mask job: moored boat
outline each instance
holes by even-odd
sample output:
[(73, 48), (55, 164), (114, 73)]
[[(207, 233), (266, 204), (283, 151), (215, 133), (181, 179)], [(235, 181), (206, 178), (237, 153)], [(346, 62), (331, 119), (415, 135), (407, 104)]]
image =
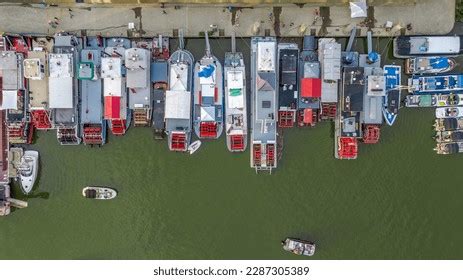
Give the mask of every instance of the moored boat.
[(225, 55), (224, 69), (225, 97), (225, 112), (226, 134), (226, 141), (228, 150), (232, 152), (241, 152), (247, 149), (247, 110), (246, 75), (243, 54), (240, 52), (236, 52), (234, 39), (236, 38), (232, 36), (232, 52), (227, 52)]
[(200, 140), (197, 140), (195, 141), (188, 146), (188, 150), (190, 154), (190, 155), (196, 152), (200, 147), (202, 143)]
[(86, 37), (84, 40), (84, 47), (81, 53), (81, 59), (78, 65), (77, 76), (81, 84), (81, 91), (80, 114), (81, 118), (80, 122), (82, 142), (87, 145), (103, 145), (106, 141), (106, 121), (103, 117), (103, 83), (101, 77), (101, 63), (102, 53), (104, 50), (104, 39), (97, 37)]
[(21, 189), (23, 193), (27, 195), (31, 192), (33, 188), (38, 174), (39, 162), (39, 153), (36, 151), (26, 150), (21, 160), (19, 168), (19, 176)]
[(463, 106), (463, 94), (451, 94), (447, 94), (425, 95), (407, 95), (405, 101), (405, 107), (433, 107), (456, 106)]
[(435, 122), (434, 127), (436, 131), (441, 131), (458, 130), (462, 129), (463, 131), (463, 118), (439, 118), (435, 120)]
[(57, 136), (58, 142), (62, 145), (78, 145), (81, 141), (79, 130), (79, 100), (78, 81), (75, 77), (75, 67), (78, 63), (80, 57), (78, 55), (82, 46), (81, 39), (73, 35), (65, 33), (59, 33), (54, 36), (54, 42), (53, 53), (48, 54), (49, 72), (49, 106), (52, 110), (52, 124), (57, 130)]
[(172, 54), (168, 61), (169, 84), (165, 99), (165, 126), (168, 139), (168, 146), (171, 151), (177, 151), (186, 152), (190, 144), (192, 128), (192, 85), (194, 57), (190, 52), (184, 49), (183, 33), (180, 29), (179, 38), (179, 49)]
[(277, 63), (277, 45), (275, 37), (253, 37), (251, 41), (251, 106), (252, 110), (251, 114), (252, 118), (251, 123), (251, 151), (250, 163), (251, 167), (257, 171), (268, 171), (271, 173), (273, 169), (277, 167), (277, 105), (277, 92), (278, 80), (276, 63)]
[(152, 94), (150, 78), (151, 54), (151, 50), (144, 48), (136, 48), (125, 49), (125, 64), (129, 103), (129, 108), (132, 112), (132, 117), (134, 126), (151, 126), (152, 106)]
[(294, 238), (286, 238), (283, 242), (282, 240), (282, 245), (284, 250), (292, 253), (298, 255), (309, 256), (313, 256), (315, 253), (316, 245), (312, 242)]
[(408, 89), (410, 93), (415, 94), (438, 94), (463, 93), (463, 75), (457, 74), (453, 75), (427, 76), (414, 76), (408, 79)]
[(39, 130), (47, 130), (52, 128), (51, 115), (51, 111), (49, 107), (49, 89), (48, 87), (49, 71), (47, 55), (53, 50), (53, 39), (45, 37), (37, 37), (32, 40), (32, 50), (28, 52), (27, 57), (24, 61), (24, 77), (28, 80), (29, 102), (29, 113), (30, 111), (32, 125)]
[(334, 38), (320, 38), (318, 41), (318, 56), (320, 61), (321, 71), (321, 107), (320, 118), (323, 120), (334, 120), (337, 114), (338, 96), (338, 82), (341, 78), (341, 44), (337, 43)]
[(462, 142), (463, 140), (463, 130), (454, 130), (450, 131), (440, 131), (436, 132), (435, 138), (436, 142), (441, 143), (458, 142)]
[(154, 139), (165, 139), (165, 123), (164, 119), (165, 115), (165, 97), (168, 84), (168, 60), (170, 55), (169, 48), (169, 38), (164, 36), (159, 35), (158, 37), (153, 38), (152, 59), (154, 60), (151, 64), (151, 81), (153, 85), (153, 98), (154, 102), (153, 107), (153, 119)]
[(436, 118), (458, 118), (463, 117), (463, 107), (439, 107), (441, 108), (436, 108), (435, 114)]
[(299, 49), (296, 43), (280, 43), (278, 46), (278, 65), (279, 72), (278, 105), (278, 127), (284, 128), (293, 127), (296, 120), (296, 114), (298, 102), (298, 69)]
[(200, 60), (195, 63), (194, 74), (194, 94), (193, 117), (193, 124), (195, 132), (198, 138), (203, 139), (217, 139), (221, 135), (223, 128), (223, 72), (221, 63), (212, 53), (210, 47), (208, 33), (205, 31), (206, 53)]
[(435, 148), (433, 149), (435, 150), (437, 154), (446, 154), (444, 155), (462, 153), (463, 151), (463, 142), (453, 142), (451, 143), (437, 143)]
[(101, 73), (103, 79), (104, 89), (104, 117), (109, 123), (110, 129), (113, 135), (120, 136), (125, 134), (131, 123), (131, 117), (130, 110), (128, 110), (128, 97), (126, 85), (126, 70), (124, 65), (125, 59), (125, 50), (131, 47), (130, 42), (127, 38), (107, 38), (105, 52), (108, 57), (103, 57)]
[(10, 214), (11, 210), (11, 203), (9, 202), (10, 196), (10, 186), (7, 184), (0, 184), (0, 216), (6, 216)]
[(82, 189), (82, 195), (86, 198), (90, 199), (105, 200), (109, 200), (115, 198), (117, 195), (117, 191), (114, 189), (108, 187), (102, 186), (88, 186)]
[(461, 51), (461, 38), (458, 36), (399, 36), (393, 40), (393, 52), (395, 57), (400, 58), (405, 58), (409, 57), (418, 56), (455, 55), (453, 56), (458, 55)]
[(303, 48), (300, 53), (299, 60), (298, 82), (299, 86), (298, 93), (298, 112), (297, 120), (299, 126), (311, 126), (318, 122), (319, 117), (319, 113), (321, 109), (320, 105), (320, 101), (322, 90), (322, 81), (320, 77), (320, 64), (316, 50), (316, 40), (314, 36), (304, 36), (303, 44)]
[(397, 118), (400, 106), (401, 98), (401, 91), (400, 87), (401, 83), (401, 66), (393, 65), (385, 65), (383, 68), (384, 72), (386, 93), (383, 100), (383, 107), (382, 111), (383, 113), (384, 119), (388, 125), (392, 126)]
[(418, 57), (410, 58), (406, 59), (405, 64), (405, 74), (439, 74), (447, 72), (453, 70), (457, 64), (453, 58), (445, 57), (440, 57)]

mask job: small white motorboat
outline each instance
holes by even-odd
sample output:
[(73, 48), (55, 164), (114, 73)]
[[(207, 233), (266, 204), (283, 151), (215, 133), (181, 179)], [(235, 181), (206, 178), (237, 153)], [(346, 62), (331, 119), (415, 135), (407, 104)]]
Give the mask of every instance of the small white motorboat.
[(200, 140), (197, 140), (195, 141), (188, 146), (188, 150), (190, 154), (190, 155), (196, 152), (200, 147), (202, 143)]
[(303, 240), (294, 238), (286, 238), (283, 242), (282, 240), (282, 245), (284, 250), (292, 253), (297, 255), (312, 256), (314, 255), (316, 246), (313, 242)]
[(39, 164), (39, 153), (36, 151), (25, 151), (23, 157), (21, 158), (21, 162), (19, 168), (18, 167), (20, 182), (20, 187), (24, 194), (29, 194), (32, 190), (37, 177)]
[(83, 187), (82, 194), (85, 198), (103, 200), (107, 200), (115, 198), (117, 195), (117, 191), (114, 189), (108, 187), (100, 186), (88, 186), (84, 188)]

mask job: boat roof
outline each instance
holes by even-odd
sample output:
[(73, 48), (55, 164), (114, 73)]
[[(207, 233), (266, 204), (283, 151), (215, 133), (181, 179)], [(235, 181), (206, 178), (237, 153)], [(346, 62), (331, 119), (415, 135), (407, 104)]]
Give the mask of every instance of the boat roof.
[(9, 109), (16, 110), (18, 109), (18, 94), (17, 90), (2, 90), (2, 95), (0, 109), (3, 110)]
[(297, 94), (298, 76), (297, 69), (299, 56), (299, 52), (298, 48), (296, 44), (288, 44), (284, 43), (278, 45), (279, 64), (279, 93), (278, 102), (280, 107), (290, 107), (297, 102)]
[(162, 82), (163, 83), (167, 83), (168, 81), (168, 65), (167, 61), (156, 61), (151, 63), (151, 72), (150, 70), (151, 76), (151, 82), (154, 83)]
[(403, 36), (396, 39), (400, 50), (399, 54), (409, 54), (413, 55), (426, 54), (456, 54), (460, 52), (460, 37), (456, 36)]
[(385, 82), (386, 90), (397, 88), (397, 86), (401, 84), (401, 66), (393, 65), (384, 65), (383, 70), (384, 70)]
[(343, 74), (342, 93), (342, 110), (346, 112), (359, 112), (363, 110), (365, 83), (364, 68), (362, 67), (345, 67)]
[(371, 96), (367, 95), (364, 97), (364, 101), (363, 122), (366, 124), (382, 124), (383, 120), (382, 112), (383, 104), (383, 97), (381, 96)]
[(101, 60), (101, 77), (105, 79), (107, 78), (110, 79), (121, 78), (122, 76), (122, 58), (118, 57), (103, 57)]
[(45, 49), (40, 47), (32, 51), (28, 52), (27, 59), (24, 60), (25, 68), (25, 77), (29, 79), (28, 83), (29, 91), (29, 105), (31, 109), (44, 108), (48, 106), (49, 91), (48, 90), (48, 68), (47, 53)]
[(103, 114), (103, 110), (102, 93), (103, 90), (102, 85), (102, 79), (98, 79), (94, 80), (81, 80), (81, 123), (91, 123), (96, 124), (101, 123)]
[(131, 109), (144, 108), (151, 107), (151, 87), (146, 87), (144, 88), (130, 88), (128, 89), (129, 95), (129, 108)]
[(0, 125), (2, 126), (0, 129), (0, 183), (3, 184), (7, 184), (9, 183), (9, 179), (8, 168), (9, 167), (8, 160), (8, 143), (7, 138), (6, 119), (6, 115), (4, 110), (0, 110)]
[(3, 89), (11, 90), (15, 90), (20, 88), (20, 84), (22, 79), (22, 74), (20, 71), (18, 63), (22, 64), (23, 56), (22, 54), (17, 54), (13, 51), (2, 51), (0, 54), (0, 75), (3, 79), (2, 84)]
[(125, 66), (127, 70), (127, 88), (145, 88), (149, 87), (150, 81), (150, 53), (147, 49), (139, 48), (132, 48), (125, 50)]
[(341, 44), (337, 43), (334, 38), (324, 38), (319, 40), (319, 55), (321, 63), (322, 73), (322, 80), (339, 80), (341, 77)]
[(162, 89), (155, 89), (153, 92), (154, 105), (153, 106), (153, 127), (156, 129), (163, 129), (164, 127), (165, 106), (165, 91)]
[(169, 85), (171, 90), (180, 91), (184, 91), (188, 89), (190, 81), (193, 78), (188, 75), (191, 73), (188, 65), (180, 62), (181, 63), (175, 64), (171, 64), (170, 71), (170, 81)]
[(227, 104), (227, 108), (242, 109), (244, 108), (245, 102), (244, 98), (245, 94), (244, 81), (245, 75), (243, 70), (241, 67), (237, 69), (231, 69), (226, 71), (227, 93), (226, 91)]
[(165, 115), (165, 119), (191, 119), (191, 93), (183, 90), (167, 90), (166, 93), (166, 98), (165, 102), (166, 106)]

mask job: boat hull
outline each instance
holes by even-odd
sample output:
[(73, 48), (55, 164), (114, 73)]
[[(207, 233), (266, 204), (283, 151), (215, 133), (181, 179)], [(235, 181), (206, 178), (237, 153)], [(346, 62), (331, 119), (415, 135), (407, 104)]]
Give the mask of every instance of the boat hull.
[(37, 176), (38, 172), (39, 160), (39, 153), (36, 151), (25, 151), (23, 156), (24, 162), (27, 166), (27, 167), (30, 172), (20, 171), (19, 180), (20, 178), (20, 186), (23, 193), (27, 195), (31, 192), (34, 186)]

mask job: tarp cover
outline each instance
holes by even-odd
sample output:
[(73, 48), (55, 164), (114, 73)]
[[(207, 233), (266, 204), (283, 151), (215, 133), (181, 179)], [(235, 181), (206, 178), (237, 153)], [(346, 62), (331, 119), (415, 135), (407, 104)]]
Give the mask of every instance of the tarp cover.
[(205, 66), (201, 65), (198, 74), (200, 80), (200, 84), (204, 85), (207, 84), (215, 84), (216, 76), (215, 78), (216, 73), (215, 68), (213, 65), (209, 65)]
[(175, 64), (170, 67), (170, 89), (176, 91), (183, 91), (187, 89), (188, 75), (188, 66), (185, 64)]
[(178, 90), (170, 90), (166, 92), (165, 111), (165, 119), (190, 119), (191, 115), (191, 93), (186, 91)]
[(2, 98), (2, 103), (0, 107), (1, 110), (8, 109), (12, 109), (17, 110), (17, 102), (18, 98), (17, 91), (3, 90), (2, 93), (3, 97)]
[(57, 78), (49, 77), (49, 107), (52, 108), (68, 109), (73, 108), (73, 77), (65, 77)]
[(120, 119), (121, 96), (105, 96), (104, 99), (104, 113), (105, 119)]

